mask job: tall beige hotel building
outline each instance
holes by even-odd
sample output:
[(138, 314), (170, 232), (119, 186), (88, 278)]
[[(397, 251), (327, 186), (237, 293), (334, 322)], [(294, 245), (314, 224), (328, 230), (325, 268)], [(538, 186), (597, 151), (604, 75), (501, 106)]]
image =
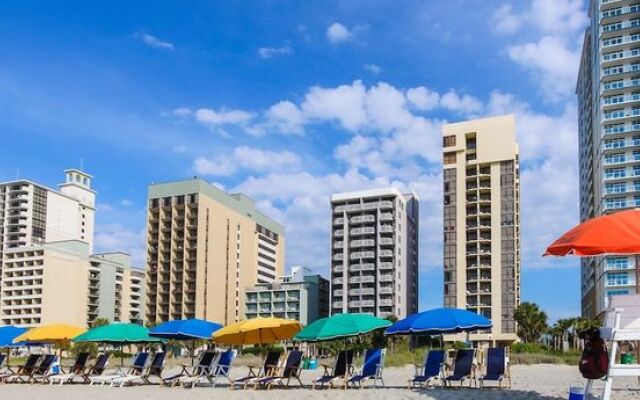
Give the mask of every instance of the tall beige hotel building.
[(443, 129), (444, 231), (444, 306), (465, 309), (478, 313), (492, 320), (493, 328), (489, 331), (472, 334), (469, 339), (507, 343), (517, 340), (514, 311), (520, 302), (520, 195), (518, 147), (515, 136), (515, 122), (513, 116), (500, 116), (445, 125)]
[(260, 283), (272, 283), (277, 277), (284, 274), (285, 239), (283, 226), (257, 210), (252, 199), (242, 194), (229, 194), (201, 179), (196, 178), (188, 180), (150, 185), (148, 192), (147, 233), (147, 263), (145, 319), (147, 323), (153, 324), (176, 319), (198, 318), (215, 321), (226, 325), (245, 318), (245, 289)]

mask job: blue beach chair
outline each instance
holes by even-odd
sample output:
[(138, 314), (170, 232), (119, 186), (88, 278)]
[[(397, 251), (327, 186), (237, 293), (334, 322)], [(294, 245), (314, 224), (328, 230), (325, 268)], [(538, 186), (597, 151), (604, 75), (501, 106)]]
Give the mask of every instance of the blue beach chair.
[(484, 389), (485, 387), (485, 381), (494, 381), (498, 383), (498, 389), (502, 389), (502, 384), (508, 381), (508, 386), (506, 383), (504, 387), (511, 388), (510, 365), (508, 359), (508, 353), (506, 348), (489, 348), (487, 352), (485, 373), (479, 378), (480, 387)]
[(452, 382), (460, 382), (460, 386), (461, 388), (465, 379), (469, 379), (469, 388), (472, 384), (476, 387), (475, 368), (476, 349), (461, 349), (456, 352), (453, 368), (453, 372), (451, 375), (444, 378), (445, 386), (451, 386)]
[(409, 380), (409, 388), (424, 386), (427, 386), (435, 380), (440, 380), (442, 377), (445, 354), (444, 350), (430, 350), (426, 355), (422, 366), (416, 365), (416, 373), (414, 377)]
[(366, 381), (373, 381), (373, 386), (377, 387), (376, 382), (379, 380), (384, 388), (385, 385), (382, 376), (382, 370), (384, 365), (384, 361), (386, 353), (386, 349), (373, 348), (375, 349), (368, 349), (365, 354), (363, 367), (360, 372), (348, 379), (346, 383), (347, 386), (358, 387), (363, 388)]

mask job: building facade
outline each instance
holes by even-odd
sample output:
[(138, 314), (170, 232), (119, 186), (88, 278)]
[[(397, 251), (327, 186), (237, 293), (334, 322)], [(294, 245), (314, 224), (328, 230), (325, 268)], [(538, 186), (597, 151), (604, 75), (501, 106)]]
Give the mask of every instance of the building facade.
[(494, 325), (491, 331), (471, 335), (471, 339), (510, 342), (517, 340), (516, 325), (513, 314), (520, 301), (520, 196), (518, 147), (515, 136), (515, 121), (511, 115), (444, 125), (443, 131), (443, 161), (444, 263), (444, 306), (465, 309), (475, 312), (491, 319)]
[(122, 252), (94, 254), (89, 257), (88, 315), (87, 321), (90, 326), (98, 318), (105, 318), (113, 322), (127, 322), (143, 324), (145, 280), (145, 274), (143, 270), (132, 267), (130, 255)]
[(17, 325), (30, 327), (52, 323), (66, 323), (85, 327), (98, 318), (136, 322), (142, 322), (142, 305), (144, 301), (143, 272), (131, 268), (129, 256), (123, 253), (92, 255), (94, 235), (95, 202), (96, 192), (91, 189), (92, 176), (76, 169), (64, 170), (66, 178), (57, 191), (28, 180), (18, 180), (0, 184), (0, 325)]
[(199, 318), (215, 321), (226, 325), (242, 319), (245, 314), (245, 289), (259, 283), (271, 283), (284, 272), (285, 239), (283, 226), (268, 217), (256, 209), (253, 200), (242, 194), (228, 194), (203, 180), (196, 178), (190, 180), (150, 185), (148, 194), (147, 243), (148, 260), (147, 264), (145, 321), (152, 324), (180, 318)]
[(307, 268), (299, 267), (292, 267), (291, 275), (280, 277), (274, 282), (258, 284), (246, 290), (245, 318), (249, 319), (257, 317), (273, 317), (296, 320), (305, 326), (320, 318), (329, 317), (329, 281), (321, 276), (312, 274)]
[(331, 195), (332, 222), (331, 237), (331, 314), (361, 312), (383, 317), (394, 315), (400, 319), (418, 311), (418, 245), (419, 199), (415, 193), (403, 194), (395, 188), (387, 188)]
[(64, 171), (66, 176), (65, 182), (59, 185), (58, 191), (28, 180), (19, 180), (0, 183), (0, 260), (5, 249), (9, 249), (40, 244), (47, 242), (54, 242), (70, 240), (79, 240), (87, 242), (91, 253), (93, 249), (95, 207), (95, 192), (91, 188), (92, 177), (84, 172), (76, 169), (69, 169)]
[[(640, 6), (637, 2), (626, 0), (591, 0), (590, 5), (591, 26), (585, 32), (580, 68), (576, 90), (578, 100), (579, 132), (580, 214), (581, 221), (605, 214), (640, 206)], [(601, 316), (611, 296), (638, 293), (637, 265), (634, 257), (629, 256), (583, 258), (581, 262), (582, 316), (592, 318)]]

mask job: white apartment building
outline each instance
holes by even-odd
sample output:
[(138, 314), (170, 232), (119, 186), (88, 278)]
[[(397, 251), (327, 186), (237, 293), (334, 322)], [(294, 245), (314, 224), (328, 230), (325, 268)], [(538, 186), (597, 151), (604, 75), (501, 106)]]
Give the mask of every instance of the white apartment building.
[[(576, 91), (578, 99), (579, 122), (580, 221), (625, 209), (640, 207), (640, 2), (627, 0), (591, 0), (589, 4), (591, 23), (585, 34)], [(590, 318), (600, 316), (607, 305), (607, 299), (615, 295), (637, 294), (637, 265), (633, 256), (582, 258), (581, 267), (582, 316)]]
[[(444, 237), (443, 261), (444, 267), (444, 306), (470, 310), (491, 319), (494, 326), (490, 331), (472, 334), (470, 340), (501, 342), (506, 344), (517, 340), (516, 325), (513, 314), (520, 302), (520, 189), (518, 148), (515, 135), (515, 122), (513, 116), (502, 116), (445, 125), (443, 129), (443, 191)], [(465, 339), (451, 336), (451, 340)]]
[(91, 176), (77, 169), (64, 170), (66, 178), (57, 191), (28, 180), (18, 180), (0, 184), (0, 325), (18, 325), (30, 327), (51, 323), (66, 323), (82, 326), (90, 325), (96, 318), (107, 318), (111, 321), (129, 321), (141, 323), (144, 300), (144, 272), (131, 268), (129, 256), (123, 253), (115, 253), (91, 255), (93, 248), (96, 192), (91, 189)]
[(418, 311), (418, 245), (419, 199), (415, 193), (403, 194), (395, 188), (385, 188), (337, 194), (331, 196), (332, 221), (331, 238), (331, 313), (356, 312), (369, 313), (382, 317), (393, 315), (402, 318)]
[(59, 185), (58, 191), (28, 180), (19, 180), (0, 183), (0, 260), (4, 250), (7, 249), (44, 243), (71, 240), (80, 240), (88, 243), (90, 253), (93, 249), (95, 202), (96, 192), (91, 189), (91, 176), (77, 169), (69, 169), (64, 171), (66, 176), (65, 182)]

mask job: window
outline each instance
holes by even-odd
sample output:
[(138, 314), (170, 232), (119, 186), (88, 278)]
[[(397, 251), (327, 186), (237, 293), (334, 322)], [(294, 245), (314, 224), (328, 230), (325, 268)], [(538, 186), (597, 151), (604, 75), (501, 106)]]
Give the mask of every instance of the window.
[(605, 185), (605, 193), (608, 194), (614, 194), (625, 193), (626, 191), (626, 184), (624, 183), (610, 183)]
[(628, 278), (628, 274), (625, 272), (618, 272), (614, 273), (611, 273), (607, 275), (607, 286), (621, 286), (628, 285), (629, 283)]
[(626, 199), (623, 197), (617, 197), (615, 198), (607, 199), (605, 203), (605, 208), (608, 209), (616, 209), (625, 208), (626, 206)]
[(607, 267), (607, 269), (626, 269), (628, 266), (628, 261), (627, 257), (623, 256), (611, 256), (606, 259)]
[(456, 162), (456, 153), (454, 152), (444, 153), (444, 158), (443, 163), (446, 164), (451, 164)]
[(605, 163), (607, 164), (620, 163), (625, 162), (625, 154), (623, 153), (615, 153), (613, 154), (607, 154), (605, 157)]
[(454, 135), (449, 135), (451, 136), (447, 136), (443, 137), (443, 147), (448, 147), (455, 146), (456, 144), (456, 136)]
[(626, 172), (625, 168), (610, 168), (605, 170), (605, 178), (609, 179), (618, 178), (622, 178), (626, 176)]
[(619, 295), (627, 295), (629, 294), (629, 290), (611, 290), (607, 291), (607, 296), (609, 297)]

